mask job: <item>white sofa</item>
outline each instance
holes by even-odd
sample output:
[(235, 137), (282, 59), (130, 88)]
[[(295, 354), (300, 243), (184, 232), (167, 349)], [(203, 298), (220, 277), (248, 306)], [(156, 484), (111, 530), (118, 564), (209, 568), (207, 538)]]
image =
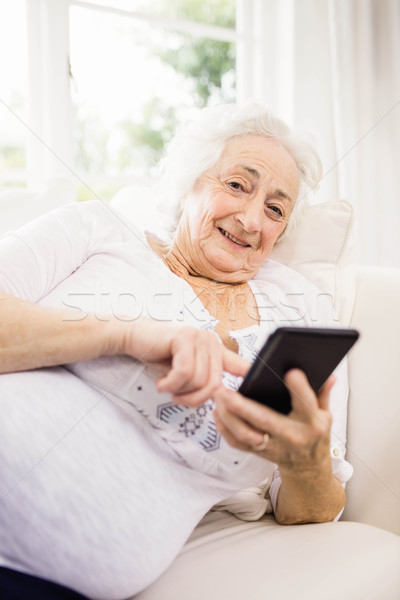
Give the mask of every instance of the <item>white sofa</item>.
[[(353, 216), (349, 203), (339, 201), (307, 208), (295, 234), (276, 249), (274, 257), (299, 270), (333, 297), (342, 322), (358, 328), (362, 336), (349, 357), (350, 394), (348, 440), (348, 460), (353, 464), (355, 472), (347, 487), (348, 502), (343, 517), (339, 523), (280, 526), (270, 514), (255, 522), (244, 522), (227, 512), (211, 512), (201, 521), (172, 565), (158, 580), (137, 596), (136, 600), (400, 600), (400, 395), (396, 375), (400, 365), (400, 269), (355, 267), (352, 234)], [(150, 200), (144, 192), (129, 188), (117, 195), (111, 205), (125, 217), (146, 226), (146, 218), (140, 208)], [(17, 226), (27, 220), (15, 203), (22, 201), (15, 192), (0, 194), (0, 233), (4, 222)], [(37, 197), (34, 204), (38, 214), (43, 211)], [(13, 220), (1, 220), (8, 210)], [(33, 198), (29, 198), (29, 206), (33, 206)], [(68, 193), (61, 203), (69, 200)], [(50, 194), (45, 193), (46, 203)]]
[(351, 323), (361, 331), (361, 338), (349, 358), (350, 390), (348, 445), (348, 458), (354, 467), (354, 474), (347, 487), (347, 507), (339, 523), (280, 526), (270, 514), (255, 522), (243, 522), (227, 512), (210, 512), (198, 526), (173, 564), (153, 585), (137, 596), (137, 600), (398, 600), (400, 596), (400, 418), (400, 398), (399, 387), (395, 378), (400, 366), (400, 269), (356, 268), (356, 298)]
[[(400, 600), (400, 387), (394, 377), (400, 368), (400, 270), (355, 266), (355, 244), (353, 232), (353, 210), (346, 201), (334, 201), (320, 205), (306, 206), (295, 232), (275, 249), (273, 257), (300, 271), (334, 299), (335, 308), (343, 324), (354, 327), (360, 331), (360, 340), (349, 356), (350, 397), (349, 401), (348, 460), (354, 467), (354, 474), (347, 486), (347, 506), (339, 523), (280, 526), (270, 514), (255, 522), (244, 522), (227, 512), (211, 512), (201, 521), (172, 565), (158, 580), (137, 596), (138, 600)], [(146, 191), (131, 188), (122, 191), (113, 199), (112, 206), (124, 216), (150, 228), (159, 222), (154, 218), (147, 221), (141, 208), (150, 201)]]

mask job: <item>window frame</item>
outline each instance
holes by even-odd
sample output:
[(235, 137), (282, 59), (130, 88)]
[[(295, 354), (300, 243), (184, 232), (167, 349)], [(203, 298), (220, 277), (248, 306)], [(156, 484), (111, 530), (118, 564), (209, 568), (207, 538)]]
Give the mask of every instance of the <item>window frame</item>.
[(70, 8), (74, 6), (101, 12), (111, 13), (138, 20), (195, 37), (205, 37), (215, 40), (235, 43), (237, 52), (242, 45), (243, 35), (235, 29), (184, 20), (172, 19), (149, 15), (142, 12), (122, 9), (109, 5), (91, 3), (79, 0), (27, 0), (26, 5), (28, 48), (28, 83), (27, 87), (28, 119), (27, 127), (29, 131), (26, 143), (26, 182), (28, 187), (36, 187), (51, 178), (60, 177), (88, 184), (98, 180), (119, 182), (123, 185), (129, 182), (124, 178), (108, 177), (100, 174), (92, 175), (77, 172), (74, 164), (73, 115), (72, 99), (70, 90), (69, 35), (70, 22), (69, 17)]

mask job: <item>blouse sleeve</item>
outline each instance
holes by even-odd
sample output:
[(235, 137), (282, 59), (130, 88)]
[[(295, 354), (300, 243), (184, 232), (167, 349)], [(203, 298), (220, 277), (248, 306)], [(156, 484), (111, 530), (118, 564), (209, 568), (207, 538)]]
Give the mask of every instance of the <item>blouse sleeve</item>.
[(99, 201), (90, 202), (70, 204), (42, 216), (19, 229), (5, 234), (0, 241), (0, 291), (10, 294), (32, 302), (37, 302), (84, 263), (96, 250), (107, 237), (119, 235), (115, 221), (117, 217), (108, 206)]

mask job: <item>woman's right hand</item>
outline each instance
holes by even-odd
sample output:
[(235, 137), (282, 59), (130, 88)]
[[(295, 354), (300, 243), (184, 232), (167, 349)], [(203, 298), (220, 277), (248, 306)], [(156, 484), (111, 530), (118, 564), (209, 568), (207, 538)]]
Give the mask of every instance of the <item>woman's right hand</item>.
[(125, 354), (144, 362), (150, 363), (163, 374), (158, 381), (159, 392), (170, 392), (175, 402), (192, 406), (197, 406), (208, 400), (221, 383), (223, 370), (243, 377), (249, 368), (248, 363), (222, 345), (215, 334), (197, 329), (164, 323), (144, 318), (131, 322), (113, 316), (88, 314), (83, 319), (81, 311), (63, 310), (41, 306), (0, 292), (1, 313), (0, 342), (0, 373), (13, 372), (91, 360), (101, 356)]
[(141, 318), (131, 326), (125, 327), (122, 352), (152, 365), (156, 369), (163, 373), (157, 383), (158, 392), (171, 392), (174, 403), (190, 406), (197, 406), (207, 401), (221, 384), (223, 371), (227, 371), (234, 375), (244, 376), (251, 365), (235, 353), (225, 348), (214, 333), (193, 328), (162, 323), (149, 319)]

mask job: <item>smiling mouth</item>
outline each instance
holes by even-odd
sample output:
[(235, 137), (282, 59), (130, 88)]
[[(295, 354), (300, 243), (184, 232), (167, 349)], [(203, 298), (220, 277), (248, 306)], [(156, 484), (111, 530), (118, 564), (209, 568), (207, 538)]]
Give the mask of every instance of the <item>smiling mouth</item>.
[(223, 235), (236, 244), (243, 247), (250, 247), (250, 244), (247, 243), (242, 241), (235, 237), (231, 234), (220, 227), (218, 227), (218, 229)]

